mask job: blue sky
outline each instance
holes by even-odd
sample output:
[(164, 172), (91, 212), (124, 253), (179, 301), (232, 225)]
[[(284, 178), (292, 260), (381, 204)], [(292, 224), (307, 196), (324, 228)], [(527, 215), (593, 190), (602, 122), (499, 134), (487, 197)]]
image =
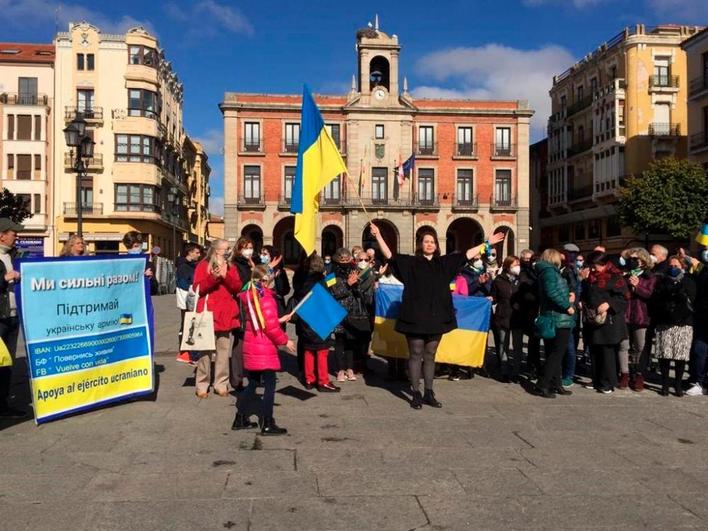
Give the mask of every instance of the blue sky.
[(124, 0), (120, 2), (56, 2), (52, 0), (0, 0), (0, 17), (5, 41), (50, 42), (57, 27), (65, 32), (69, 21), (88, 20), (107, 32), (122, 31), (140, 23), (155, 33), (185, 86), (184, 122), (188, 133), (206, 143), (212, 167), (212, 211), (221, 212), (223, 192), (222, 119), (217, 106), (225, 91), (299, 93), (303, 82), (308, 82), (316, 93), (346, 93), (356, 69), (354, 46), (356, 30), (379, 15), (381, 30), (398, 36), (402, 47), (400, 73), (407, 76), (413, 96), (440, 96), (529, 100), (538, 113), (533, 123), (533, 139), (541, 139), (549, 105), (547, 94), (552, 77), (628, 25), (667, 23), (708, 24), (708, 0), (483, 0), (391, 1), (350, 3), (319, 0), (228, 1), (224, 0)]

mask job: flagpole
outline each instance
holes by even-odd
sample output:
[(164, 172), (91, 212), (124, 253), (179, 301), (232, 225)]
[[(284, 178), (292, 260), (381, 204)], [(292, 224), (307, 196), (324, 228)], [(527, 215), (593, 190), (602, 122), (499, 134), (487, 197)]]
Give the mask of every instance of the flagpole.
[(308, 299), (314, 294), (311, 290), (308, 294), (303, 297), (303, 298), (295, 307), (290, 313), (292, 314), (297, 313), (297, 312)]
[(361, 207), (364, 212), (370, 223), (373, 223), (373, 221), (365, 206), (364, 205), (363, 201), (359, 192), (352, 184), (349, 179), (349, 174), (347, 171), (345, 180), (348, 184), (350, 188), (354, 188)]

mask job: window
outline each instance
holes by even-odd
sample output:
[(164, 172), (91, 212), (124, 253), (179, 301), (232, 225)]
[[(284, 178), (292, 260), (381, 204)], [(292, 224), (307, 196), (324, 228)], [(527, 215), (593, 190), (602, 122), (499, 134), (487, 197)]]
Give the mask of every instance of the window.
[(388, 169), (381, 167), (374, 167), (372, 170), (372, 202), (384, 204), (387, 202), (387, 185)]
[(7, 166), (8, 170), (7, 172), (7, 176), (9, 179), (14, 178), (14, 155), (12, 154), (8, 154), (7, 157)]
[(40, 214), (42, 210), (41, 194), (34, 194), (34, 208), (33, 210), (34, 214)]
[(300, 130), (300, 123), (285, 123), (285, 147), (284, 152), (290, 153), (294, 153), (298, 151)]
[(17, 140), (32, 140), (32, 115), (17, 115)]
[(583, 85), (579, 85), (576, 90), (576, 102), (580, 102), (584, 97), (584, 89)]
[(600, 220), (596, 219), (588, 221), (588, 238), (593, 239), (600, 238), (601, 234), (600, 224)]
[(284, 174), (284, 189), (283, 187), (284, 195), (284, 200), (288, 203), (290, 203), (292, 196), (292, 189), (295, 177), (296, 166), (286, 166)]
[(248, 152), (260, 152), (260, 122), (246, 122), (244, 132), (244, 150)]
[(465, 205), (466, 204), (472, 204), (473, 184), (473, 169), (457, 169), (457, 184), (456, 188), (457, 198), (457, 204)]
[(610, 76), (613, 81), (617, 78), (617, 66), (615, 65), (614, 64), (611, 68), (610, 72)]
[(326, 124), (325, 126), (328, 130), (338, 149), (341, 149), (340, 124)]
[(457, 131), (457, 152), (458, 156), (473, 156), (472, 131), (472, 127), (459, 127)]
[(586, 238), (585, 224), (581, 222), (575, 224), (575, 239), (578, 240), (582, 240)]
[(76, 59), (77, 57), (77, 70), (83, 71), (85, 68), (85, 58), (84, 54), (77, 54)]
[(591, 94), (594, 95), (598, 90), (598, 81), (597, 77), (593, 77), (590, 81), (591, 85)]
[(561, 112), (564, 112), (566, 110), (567, 106), (567, 99), (566, 95), (562, 95), (560, 98), (560, 108)]
[(32, 159), (31, 155), (25, 154), (17, 155), (17, 174), (16, 178), (19, 180), (31, 180), (32, 176)]
[(244, 198), (246, 203), (259, 203), (261, 195), (260, 188), (260, 174), (261, 170), (259, 166), (244, 166)]
[(497, 127), (495, 133), (495, 148), (494, 152), (496, 156), (512, 156), (511, 137), (511, 128), (507, 127)]
[(561, 243), (570, 241), (570, 226), (566, 224), (564, 224), (559, 226), (558, 231), (558, 241)]
[(18, 80), (18, 88), (19, 104), (30, 105), (35, 105), (38, 103), (37, 82), (37, 77), (20, 77)]
[(154, 49), (144, 46), (139, 46), (131, 45), (129, 48), (129, 64), (134, 65), (142, 65), (157, 68), (157, 53)]
[(702, 66), (703, 64), (702, 73), (702, 78), (703, 82), (702, 85), (704, 88), (708, 86), (708, 52), (706, 52), (702, 54)]
[(621, 226), (620, 221), (618, 216), (614, 215), (607, 218), (606, 225), (606, 237), (615, 237), (621, 235)]
[(87, 54), (86, 59), (86, 64), (87, 70), (92, 71), (94, 70), (95, 66), (94, 54)]
[[(157, 212), (159, 209), (156, 200), (155, 186), (134, 184), (117, 184), (115, 190), (115, 211), (143, 212)], [(91, 190), (91, 205), (93, 200), (92, 189)]]
[(42, 119), (41, 115), (35, 115), (34, 118), (34, 140), (39, 141), (43, 138), (41, 138), (42, 132)]
[(19, 193), (15, 195), (20, 199), (27, 209), (31, 211), (31, 194), (23, 193)]
[(10, 140), (14, 140), (15, 132), (15, 115), (11, 114), (8, 114), (7, 117), (8, 124), (7, 129), (7, 139)]
[(431, 126), (420, 126), (418, 130), (419, 134), (418, 140), (419, 150), (419, 154), (434, 154), (434, 128)]
[(375, 127), (375, 139), (384, 139), (385, 132), (384, 125), (382, 124), (376, 124)]
[(116, 150), (114, 159), (118, 162), (137, 162), (150, 163), (160, 165), (161, 146), (157, 138), (141, 135), (128, 135), (120, 134), (115, 136)]
[(159, 119), (159, 107), (158, 105), (159, 97), (157, 93), (143, 89), (129, 89), (128, 92), (129, 99), (128, 104), (128, 112), (129, 116), (140, 116), (155, 119)]
[(494, 202), (495, 206), (512, 206), (512, 201), (511, 192), (512, 188), (511, 175), (511, 170), (501, 170), (497, 169), (495, 173), (495, 193)]
[(77, 92), (77, 112), (83, 113), (85, 118), (93, 118), (93, 112), (94, 90), (90, 89), (78, 89)]
[(434, 201), (434, 169), (430, 168), (422, 168), (418, 170), (417, 198), (420, 203), (427, 204), (432, 204)]
[(656, 57), (654, 63), (654, 76), (652, 85), (656, 87), (668, 87), (670, 84), (670, 57)]
[(34, 168), (35, 178), (37, 179), (41, 179), (41, 155), (35, 153), (34, 158)]
[(82, 210), (93, 211), (93, 177), (89, 176), (81, 177), (81, 186)]
[(340, 175), (335, 178), (325, 187), (324, 194), (324, 203), (338, 203), (340, 199)]

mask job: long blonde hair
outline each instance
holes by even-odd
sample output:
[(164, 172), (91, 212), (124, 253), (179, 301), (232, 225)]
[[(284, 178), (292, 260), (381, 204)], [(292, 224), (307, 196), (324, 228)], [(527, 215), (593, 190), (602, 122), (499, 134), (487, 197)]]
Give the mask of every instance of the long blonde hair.
[(207, 252), (206, 259), (209, 264), (209, 269), (213, 269), (214, 265), (216, 265), (216, 250), (221, 244), (226, 244), (228, 250), (228, 241), (224, 239), (215, 239), (211, 244)]
[[(61, 250), (59, 256), (63, 257), (72, 255), (71, 250), (72, 246), (79, 240), (85, 243), (85, 239), (77, 234), (72, 234), (67, 240)], [(85, 255), (85, 249), (84, 252)]]

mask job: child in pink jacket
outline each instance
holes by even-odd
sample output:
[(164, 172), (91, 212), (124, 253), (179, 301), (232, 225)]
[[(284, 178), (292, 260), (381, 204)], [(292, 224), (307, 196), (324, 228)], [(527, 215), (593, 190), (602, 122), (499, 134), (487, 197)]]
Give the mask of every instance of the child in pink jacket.
[(279, 319), (276, 299), (271, 287), (273, 279), (266, 266), (258, 265), (253, 270), (251, 280), (239, 295), (239, 301), (245, 328), (242, 352), (244, 369), (248, 372), (248, 385), (238, 402), (236, 417), (232, 426), (234, 430), (256, 427), (249, 420), (243, 406), (253, 398), (259, 381), (262, 381), (264, 387), (263, 402), (263, 412), (260, 423), (262, 435), (281, 435), (287, 433), (286, 429), (277, 426), (273, 417), (273, 409), (275, 396), (276, 371), (280, 370), (279, 346), (286, 346), (291, 353), (295, 351), (294, 345), (279, 325), (290, 320), (290, 314)]

